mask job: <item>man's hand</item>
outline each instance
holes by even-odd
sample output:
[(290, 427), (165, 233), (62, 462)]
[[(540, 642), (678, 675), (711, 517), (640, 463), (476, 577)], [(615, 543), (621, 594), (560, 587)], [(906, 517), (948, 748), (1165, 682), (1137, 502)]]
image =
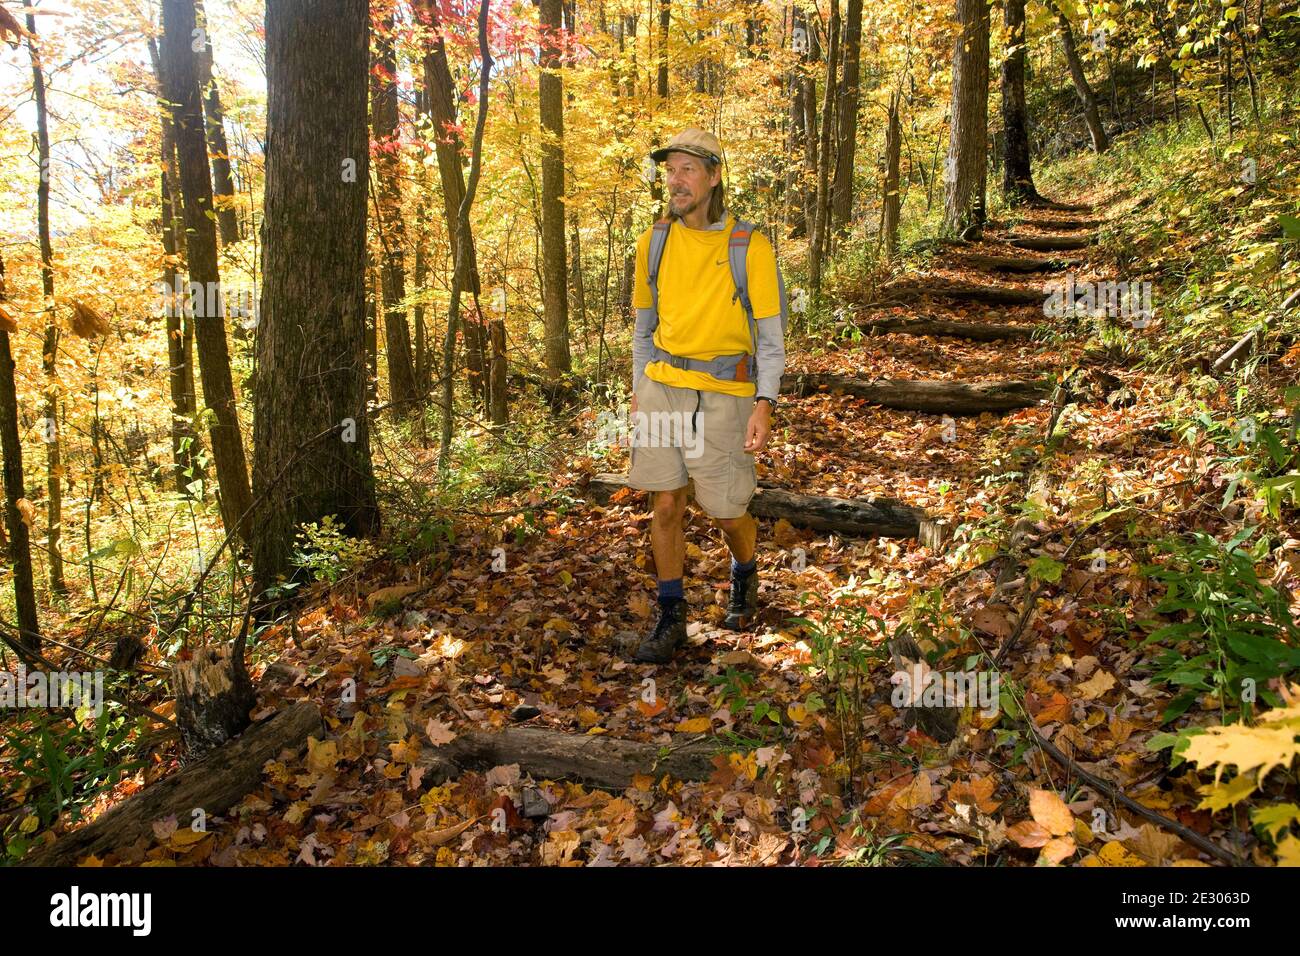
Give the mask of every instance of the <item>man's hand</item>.
[(637, 397), (634, 392), (631, 397), (630, 406), (630, 415), (635, 416), (637, 409), (638, 404)]
[(745, 452), (756, 453), (764, 449), (769, 439), (771, 431), (771, 406), (767, 401), (757, 402), (747, 424)]

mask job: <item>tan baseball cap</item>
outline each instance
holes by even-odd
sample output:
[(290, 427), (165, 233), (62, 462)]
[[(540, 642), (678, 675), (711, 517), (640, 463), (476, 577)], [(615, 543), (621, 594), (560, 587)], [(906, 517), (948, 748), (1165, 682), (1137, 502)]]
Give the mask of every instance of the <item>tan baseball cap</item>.
[(720, 164), (722, 160), (722, 149), (719, 140), (710, 132), (697, 128), (687, 128), (676, 135), (664, 146), (651, 152), (650, 156), (656, 163), (664, 161), (670, 152), (677, 151), (688, 153)]

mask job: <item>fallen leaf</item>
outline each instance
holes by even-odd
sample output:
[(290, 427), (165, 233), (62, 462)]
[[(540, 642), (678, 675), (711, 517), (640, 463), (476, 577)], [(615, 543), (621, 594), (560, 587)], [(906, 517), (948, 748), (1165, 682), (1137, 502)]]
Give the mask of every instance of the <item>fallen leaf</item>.
[(1074, 818), (1068, 807), (1058, 795), (1049, 791), (1041, 790), (1031, 790), (1029, 802), (1031, 817), (1053, 836), (1063, 836), (1072, 832), (1074, 828)]
[(435, 746), (440, 746), (451, 743), (458, 735), (450, 729), (450, 725), (430, 717), (426, 724), (425, 731), (430, 743)]

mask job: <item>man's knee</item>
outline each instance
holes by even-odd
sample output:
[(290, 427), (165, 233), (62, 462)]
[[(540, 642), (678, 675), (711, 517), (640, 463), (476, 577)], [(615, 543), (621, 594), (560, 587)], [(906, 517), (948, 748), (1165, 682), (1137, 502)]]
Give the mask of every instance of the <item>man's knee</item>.
[(656, 522), (671, 526), (681, 523), (684, 517), (686, 504), (686, 488), (670, 491), (658, 491), (653, 493), (653, 515)]
[(737, 533), (748, 528), (753, 520), (749, 514), (745, 513), (738, 517), (734, 518), (712, 518), (718, 528), (727, 534), (732, 534)]

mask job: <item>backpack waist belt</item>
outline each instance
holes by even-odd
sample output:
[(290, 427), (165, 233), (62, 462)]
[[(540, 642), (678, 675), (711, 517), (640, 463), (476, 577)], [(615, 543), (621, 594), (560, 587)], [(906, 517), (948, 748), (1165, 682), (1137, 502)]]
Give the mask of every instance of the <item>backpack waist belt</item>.
[(753, 381), (756, 373), (756, 357), (748, 353), (718, 356), (709, 360), (697, 359), (673, 355), (654, 344), (650, 360), (663, 362), (674, 368), (690, 371), (704, 372), (718, 379), (745, 382)]

